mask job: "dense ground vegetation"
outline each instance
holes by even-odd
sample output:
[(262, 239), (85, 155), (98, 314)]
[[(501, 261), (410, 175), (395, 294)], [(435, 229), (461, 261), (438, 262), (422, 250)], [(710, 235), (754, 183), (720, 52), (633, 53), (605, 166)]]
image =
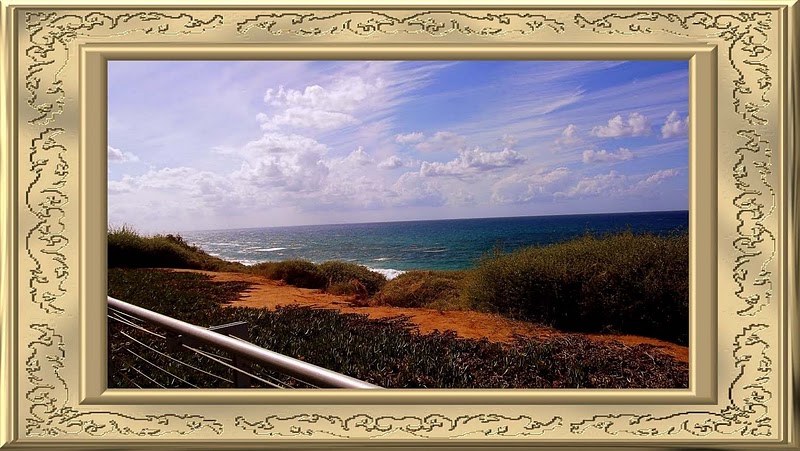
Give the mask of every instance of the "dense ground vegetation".
[[(209, 277), (194, 273), (179, 273), (148, 269), (111, 268), (108, 274), (109, 295), (126, 301), (197, 325), (208, 326), (246, 320), (250, 330), (249, 340), (260, 346), (386, 387), (403, 388), (532, 388), (544, 387), (675, 388), (688, 386), (688, 366), (652, 350), (648, 345), (628, 347), (618, 343), (597, 343), (575, 334), (544, 341), (520, 338), (512, 345), (457, 338), (451, 333), (421, 334), (403, 318), (372, 320), (360, 314), (342, 314), (337, 311), (294, 307), (275, 310), (223, 307), (247, 288), (247, 283), (211, 282)], [(159, 355), (166, 349), (163, 340), (153, 339), (150, 335), (110, 320), (109, 333), (111, 346), (109, 387), (184, 387), (194, 385), (201, 387), (225, 387), (231, 385)], [(226, 368), (188, 353), (181, 359), (210, 373), (230, 376)], [(166, 371), (150, 368), (143, 360), (153, 363)], [(148, 343), (149, 348), (139, 345), (136, 340)]]
[(410, 271), (388, 282), (383, 276), (357, 264), (335, 261), (318, 264), (303, 260), (269, 262), (247, 266), (218, 259), (172, 235), (149, 237), (142, 237), (129, 229), (123, 228), (109, 232), (109, 267), (169, 267), (249, 272), (303, 288), (321, 289), (336, 294), (357, 295), (365, 304), (472, 310), (498, 313), (514, 318), (550, 325), (563, 330), (578, 332), (616, 332), (654, 337), (684, 345), (688, 344), (689, 284), (689, 241), (687, 233), (665, 236), (627, 232), (604, 236), (587, 235), (573, 240), (546, 246), (531, 246), (507, 253), (497, 250), (485, 256), (471, 269), (459, 271)]
[(128, 226), (122, 226), (108, 230), (107, 244), (108, 268), (120, 267), (135, 268), (151, 267), (195, 269), (218, 271), (240, 271), (246, 269), (245, 265), (239, 263), (226, 261), (208, 254), (198, 247), (189, 245), (178, 235), (165, 235), (143, 236)]

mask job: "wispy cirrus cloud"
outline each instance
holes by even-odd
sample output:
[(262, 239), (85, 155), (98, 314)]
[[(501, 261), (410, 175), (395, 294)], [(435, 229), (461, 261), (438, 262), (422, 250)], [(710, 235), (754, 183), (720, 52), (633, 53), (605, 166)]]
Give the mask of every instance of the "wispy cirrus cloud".
[[(444, 217), (574, 213), (643, 208), (672, 208), (683, 203), (689, 189), (685, 167), (688, 162), (688, 145), (684, 139), (689, 119), (679, 113), (688, 106), (687, 62), (509, 61), (399, 61), (221, 62), (111, 62), (109, 66), (109, 142), (109, 162), (134, 162), (140, 159), (148, 164), (118, 164), (109, 175), (109, 220), (134, 224), (146, 217), (148, 227), (193, 228), (192, 216), (202, 218), (205, 228)], [(168, 214), (169, 207), (193, 214)], [(649, 118), (666, 118), (654, 127)]]

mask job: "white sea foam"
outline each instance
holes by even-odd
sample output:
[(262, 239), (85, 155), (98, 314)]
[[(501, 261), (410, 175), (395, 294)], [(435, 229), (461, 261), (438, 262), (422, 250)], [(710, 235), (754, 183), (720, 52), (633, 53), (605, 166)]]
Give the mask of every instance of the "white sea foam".
[(422, 250), (423, 253), (440, 253), (445, 252), (448, 250), (446, 249), (431, 249), (429, 250)]
[(387, 280), (391, 280), (406, 272), (401, 270), (391, 269), (376, 268), (366, 267), (371, 271), (384, 275)]
[(253, 249), (254, 251), (261, 252), (273, 252), (288, 249), (284, 247), (275, 247), (273, 248), (259, 248)]
[(381, 258), (376, 258), (372, 260), (374, 261), (386, 261), (392, 259), (388, 257), (379, 257)]

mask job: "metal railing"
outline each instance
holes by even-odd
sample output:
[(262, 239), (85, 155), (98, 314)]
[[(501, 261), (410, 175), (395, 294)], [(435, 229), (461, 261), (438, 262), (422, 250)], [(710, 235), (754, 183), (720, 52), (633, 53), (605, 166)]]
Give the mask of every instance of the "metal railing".
[[(167, 349), (173, 351), (179, 347), (187, 348), (235, 370), (236, 386), (249, 386), (249, 378), (261, 379), (247, 370), (251, 362), (304, 382), (314, 387), (377, 389), (381, 387), (278, 353), (263, 348), (244, 340), (246, 336), (246, 323), (239, 322), (208, 328), (198, 326), (130, 304), (108, 296), (109, 311), (114, 313), (114, 320), (144, 332), (167, 340)], [(199, 345), (207, 345), (232, 355), (230, 359), (198, 349)], [(153, 332), (136, 323), (132, 319), (144, 321), (166, 331), (164, 335)], [(130, 367), (137, 373), (160, 386), (162, 386), (138, 368)], [(131, 354), (148, 364), (153, 364), (130, 350)], [(141, 345), (149, 347), (127, 334), (128, 339), (134, 340)], [(176, 375), (169, 373), (172, 377), (184, 381)], [(168, 359), (175, 359), (161, 352)], [(204, 371), (198, 367), (194, 370)], [(185, 381), (189, 386), (195, 386)]]

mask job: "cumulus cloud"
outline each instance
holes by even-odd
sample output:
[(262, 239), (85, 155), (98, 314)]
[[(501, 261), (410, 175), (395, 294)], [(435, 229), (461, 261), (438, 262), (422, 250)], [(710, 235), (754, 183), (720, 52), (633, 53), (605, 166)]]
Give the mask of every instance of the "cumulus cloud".
[(460, 150), (457, 158), (444, 163), (440, 162), (423, 162), (419, 174), (426, 177), (443, 176), (464, 177), (501, 168), (506, 168), (516, 166), (525, 162), (526, 158), (514, 150), (507, 148), (501, 151), (495, 152), (488, 152), (484, 151), (479, 148), (475, 148), (471, 150)]
[(429, 206), (440, 206), (445, 204), (447, 199), (443, 193), (441, 187), (433, 181), (426, 179), (417, 172), (406, 172), (400, 176), (391, 188), (394, 194), (394, 199), (391, 200), (394, 205), (399, 206), (406, 205)]
[(317, 85), (307, 86), (304, 90), (286, 89), (282, 86), (277, 90), (268, 89), (264, 97), (264, 102), (273, 107), (277, 108), (280, 112), (270, 115), (261, 112), (257, 117), (263, 130), (276, 130), (288, 127), (329, 130), (359, 122), (354, 112), (372, 100), (386, 85), (381, 77), (370, 83), (360, 77), (348, 77), (337, 80), (328, 88)]
[(424, 139), (424, 132), (411, 132), (413, 133), (401, 134), (397, 134), (395, 137), (395, 141), (398, 143), (403, 144), (418, 143)]
[(260, 139), (251, 141), (247, 143), (242, 147), (238, 149), (219, 149), (217, 153), (236, 153), (248, 158), (257, 158), (264, 155), (284, 153), (307, 152), (315, 152), (321, 154), (327, 153), (327, 146), (311, 138), (295, 134), (286, 134), (269, 132), (264, 134)]
[(556, 144), (563, 146), (578, 144), (582, 142), (582, 139), (578, 135), (578, 131), (577, 126), (573, 124), (569, 124), (562, 132), (560, 137), (556, 139)]
[(612, 151), (610, 152), (606, 150), (599, 150), (599, 151), (590, 149), (583, 152), (582, 159), (583, 163), (589, 164), (596, 163), (608, 163), (626, 161), (634, 158), (633, 152), (626, 148), (619, 148), (616, 152)]
[(387, 160), (381, 161), (377, 166), (382, 169), (394, 169), (399, 168), (404, 166), (403, 160), (394, 155), (393, 155), (386, 159)]
[(347, 125), (355, 124), (359, 121), (350, 114), (333, 111), (318, 111), (305, 108), (288, 108), (281, 113), (271, 116), (261, 113), (257, 114), (257, 119), (261, 124), (262, 130), (277, 130), (282, 129), (286, 126), (298, 128), (305, 128), (325, 130), (332, 130)]
[(503, 146), (508, 148), (513, 147), (518, 143), (518, 139), (514, 136), (510, 134), (505, 134), (500, 138), (500, 142)]
[(660, 184), (664, 180), (677, 176), (679, 174), (679, 170), (675, 169), (667, 169), (665, 170), (660, 170), (654, 173), (643, 180), (638, 184), (641, 186), (650, 186)]
[(124, 152), (119, 149), (115, 148), (111, 146), (107, 146), (108, 160), (110, 162), (135, 162), (139, 161), (139, 158), (131, 152)]
[(611, 118), (605, 126), (600, 125), (593, 128), (590, 133), (594, 136), (605, 138), (613, 138), (631, 136), (644, 136), (650, 134), (651, 125), (649, 119), (640, 113), (635, 112), (630, 114), (626, 120), (620, 115)]
[(541, 169), (529, 175), (517, 173), (511, 175), (495, 183), (492, 188), (492, 201), (499, 204), (520, 203), (529, 202), (538, 199), (551, 198), (554, 187), (566, 179), (572, 173), (567, 167), (560, 167), (552, 170), (545, 169)]
[(109, 193), (128, 193), (152, 190), (157, 191), (167, 191), (179, 197), (186, 196), (196, 201), (201, 199), (208, 204), (221, 202), (235, 191), (234, 183), (226, 177), (212, 172), (199, 170), (188, 167), (168, 167), (156, 170), (151, 170), (139, 176), (124, 176), (121, 180), (108, 182)]
[(661, 129), (662, 138), (668, 138), (685, 135), (688, 131), (688, 124), (689, 118), (687, 115), (682, 121), (677, 111), (673, 111), (667, 116), (666, 120)]
[(280, 188), (288, 192), (306, 192), (318, 189), (331, 170), (322, 159), (320, 154), (312, 151), (287, 154), (268, 155), (256, 160), (243, 162), (240, 169), (233, 174), (234, 177), (258, 187)]
[(455, 133), (447, 131), (438, 131), (432, 136), (419, 143), (415, 146), (418, 150), (426, 152), (453, 151), (459, 150), (465, 146), (466, 140), (461, 136)]
[(348, 155), (345, 159), (348, 162), (358, 166), (366, 166), (374, 163), (374, 160), (365, 152), (361, 146), (360, 146)]

